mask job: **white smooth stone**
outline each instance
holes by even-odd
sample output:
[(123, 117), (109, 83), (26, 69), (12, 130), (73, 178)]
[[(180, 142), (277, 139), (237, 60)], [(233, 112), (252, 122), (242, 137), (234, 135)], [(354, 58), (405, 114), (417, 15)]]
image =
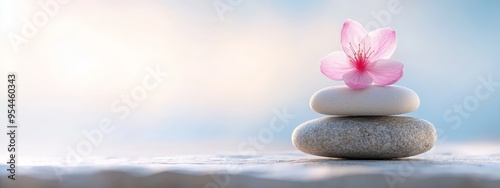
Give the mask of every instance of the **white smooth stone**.
[(405, 87), (392, 85), (390, 86), (373, 86), (363, 89), (352, 89), (346, 86), (334, 86), (321, 89), (312, 96), (310, 103), (311, 109), (320, 114), (331, 115), (365, 116), (377, 116), (402, 114), (411, 112), (417, 109), (420, 103), (418, 95), (412, 90)]

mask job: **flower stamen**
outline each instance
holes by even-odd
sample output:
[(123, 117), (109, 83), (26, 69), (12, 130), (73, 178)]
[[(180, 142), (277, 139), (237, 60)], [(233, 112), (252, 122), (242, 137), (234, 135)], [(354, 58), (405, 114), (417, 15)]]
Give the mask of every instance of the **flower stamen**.
[(361, 48), (361, 43), (358, 43), (357, 48), (358, 49), (355, 48), (351, 42), (349, 42), (349, 47), (352, 53), (352, 57), (351, 55), (348, 55), (349, 60), (358, 71), (364, 71), (369, 62), (368, 61), (369, 57), (371, 56), (374, 51), (369, 51), (371, 50), (371, 46), (370, 45), (367, 51), (366, 48), (366, 43), (363, 43), (363, 48)]

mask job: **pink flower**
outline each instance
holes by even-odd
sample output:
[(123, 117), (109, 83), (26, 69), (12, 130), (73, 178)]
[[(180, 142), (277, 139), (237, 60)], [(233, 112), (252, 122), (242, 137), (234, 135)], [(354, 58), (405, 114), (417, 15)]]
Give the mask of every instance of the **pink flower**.
[(355, 89), (360, 89), (368, 87), (373, 83), (376, 85), (383, 86), (393, 84), (399, 80), (403, 74), (403, 63), (389, 59), (395, 51), (396, 45), (396, 32), (389, 28), (383, 28), (372, 31), (368, 33), (361, 24), (353, 20), (348, 19), (344, 24), (341, 33), (341, 44), (344, 51), (336, 51), (331, 53), (322, 59), (320, 67), (323, 74), (334, 80), (343, 80), (348, 87)]

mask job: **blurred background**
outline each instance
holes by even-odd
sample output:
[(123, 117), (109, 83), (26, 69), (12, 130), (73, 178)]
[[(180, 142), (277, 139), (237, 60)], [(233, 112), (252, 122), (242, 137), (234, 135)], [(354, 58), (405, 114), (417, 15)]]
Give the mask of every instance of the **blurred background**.
[[(207, 154), (231, 152), (244, 154), (282, 150), (294, 150), (290, 139), (293, 129), (305, 121), (323, 116), (313, 112), (308, 105), (312, 94), (324, 87), (344, 84), (329, 79), (320, 73), (319, 60), (330, 52), (340, 50), (340, 32), (343, 22), (350, 17), (372, 30), (381, 27), (392, 27), (398, 34), (398, 47), (392, 58), (405, 63), (405, 76), (396, 84), (413, 89), (420, 96), (421, 104), (418, 110), (407, 115), (425, 119), (433, 123), (438, 130), (439, 139), (437, 147), (455, 143), (467, 144), (476, 143), (493, 145), (500, 140), (500, 72), (499, 33), (500, 3), (494, 1), (418, 0), (355, 0), (351, 1), (331, 0), (314, 1), (246, 0), (50, 0), (0, 0), (0, 72), (4, 80), (0, 80), (1, 105), (6, 107), (6, 74), (13, 71), (18, 73), (19, 157), (63, 157), (74, 151), (85, 151), (83, 156), (157, 156), (179, 154)], [(103, 122), (114, 129), (104, 132), (98, 128)], [(1, 136), (2, 142), (7, 144), (7, 137)], [(1, 121), (6, 123), (6, 117), (2, 115)], [(472, 146), (463, 150), (474, 150)]]

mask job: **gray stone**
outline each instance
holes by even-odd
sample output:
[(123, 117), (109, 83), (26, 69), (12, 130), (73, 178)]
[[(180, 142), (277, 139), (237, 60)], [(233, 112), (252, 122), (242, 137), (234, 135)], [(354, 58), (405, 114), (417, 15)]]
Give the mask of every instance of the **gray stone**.
[(309, 154), (328, 157), (348, 158), (357, 159), (387, 159), (408, 157), (423, 153), (431, 149), (434, 145), (436, 141), (436, 131), (433, 125), (429, 122), (421, 119), (409, 117), (397, 116), (361, 117), (326, 117), (312, 120), (304, 123), (295, 129), (292, 136), (292, 140), (295, 147), (301, 151)]

